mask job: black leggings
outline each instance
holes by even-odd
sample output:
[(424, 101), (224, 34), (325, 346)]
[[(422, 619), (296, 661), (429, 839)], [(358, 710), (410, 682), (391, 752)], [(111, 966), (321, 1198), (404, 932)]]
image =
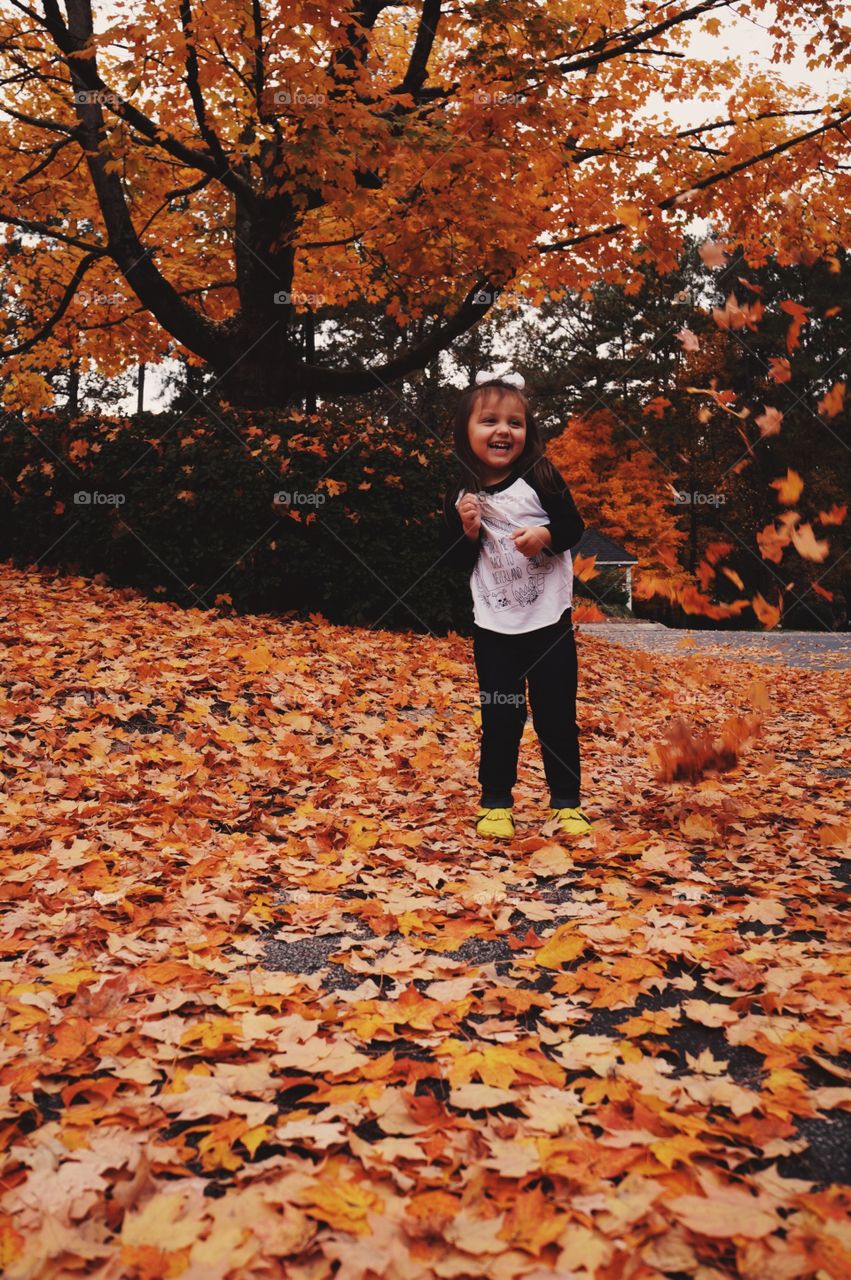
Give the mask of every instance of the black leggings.
[(555, 624), (518, 634), (499, 633), (473, 625), (474, 658), (478, 675), (482, 721), (481, 749), (478, 779), (482, 789), (481, 806), (489, 808), (512, 807), (517, 773), (519, 746), (527, 716), (525, 689), (527, 680), (534, 728), (540, 743), (551, 808), (578, 807), (580, 803), (580, 768), (579, 729), (576, 721), (577, 657), (571, 609), (567, 608)]

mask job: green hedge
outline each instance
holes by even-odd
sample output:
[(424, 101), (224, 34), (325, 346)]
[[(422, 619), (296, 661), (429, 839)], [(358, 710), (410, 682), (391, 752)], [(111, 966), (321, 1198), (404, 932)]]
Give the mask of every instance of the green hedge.
[[(209, 415), (199, 408), (192, 417), (147, 414), (121, 419), (52, 415), (27, 423), (11, 418), (3, 426), (0, 555), (20, 566), (36, 563), (90, 576), (102, 573), (115, 586), (132, 586), (150, 597), (202, 608), (233, 607), (236, 611), (322, 613), (334, 623), (444, 633), (451, 628), (468, 634), (472, 612), (466, 575), (438, 568), (440, 501), (455, 467), (450, 445), (420, 424), (394, 423), (375, 417), (353, 420), (341, 410), (326, 410), (320, 415), (251, 413), (229, 410)], [(289, 505), (274, 500), (281, 493), (291, 494)]]

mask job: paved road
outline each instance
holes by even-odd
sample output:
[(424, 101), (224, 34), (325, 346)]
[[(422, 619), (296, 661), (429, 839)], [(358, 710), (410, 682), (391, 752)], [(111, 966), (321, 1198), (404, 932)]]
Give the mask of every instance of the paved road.
[(729, 659), (765, 662), (822, 670), (851, 669), (851, 632), (813, 632), (799, 631), (755, 633), (742, 631), (696, 630), (683, 630), (664, 627), (660, 624), (576, 623), (579, 634), (601, 637), (616, 643), (650, 652), (680, 655), (705, 652), (723, 653)]

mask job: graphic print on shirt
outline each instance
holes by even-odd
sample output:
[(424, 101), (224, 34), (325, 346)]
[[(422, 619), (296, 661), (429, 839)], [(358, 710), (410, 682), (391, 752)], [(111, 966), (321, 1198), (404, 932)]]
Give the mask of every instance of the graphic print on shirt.
[[(489, 542), (490, 556), (481, 557), (474, 570), (474, 579), (480, 599), (490, 608), (500, 612), (517, 604), (523, 607), (533, 604), (543, 593), (547, 575), (553, 571), (554, 563), (541, 552), (532, 557), (526, 557), (517, 548), (511, 536), (512, 522), (488, 513), (487, 518), (482, 514), (483, 538)], [(489, 582), (482, 570), (482, 565), (485, 560), (490, 564)]]

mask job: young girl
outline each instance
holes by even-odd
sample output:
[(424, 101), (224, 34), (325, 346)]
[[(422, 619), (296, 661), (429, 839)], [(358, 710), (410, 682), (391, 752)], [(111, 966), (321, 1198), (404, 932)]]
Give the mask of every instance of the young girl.
[(585, 527), (562, 475), (546, 456), (520, 374), (483, 370), (461, 397), (454, 421), (454, 447), (460, 466), (457, 481), (445, 497), (443, 507), (443, 562), (469, 571), (474, 610), (473, 645), (480, 692), (482, 727), (479, 775), (482, 795), (475, 829), (482, 835), (511, 838), (515, 833), (512, 790), (516, 782), (519, 747), (527, 715), (525, 692), (527, 680), (534, 728), (540, 742), (545, 775), (550, 792), (550, 812), (567, 835), (585, 834), (591, 825), (580, 807), (580, 754), (576, 719), (577, 659), (572, 620), (572, 562), (569, 549), (579, 541)]

